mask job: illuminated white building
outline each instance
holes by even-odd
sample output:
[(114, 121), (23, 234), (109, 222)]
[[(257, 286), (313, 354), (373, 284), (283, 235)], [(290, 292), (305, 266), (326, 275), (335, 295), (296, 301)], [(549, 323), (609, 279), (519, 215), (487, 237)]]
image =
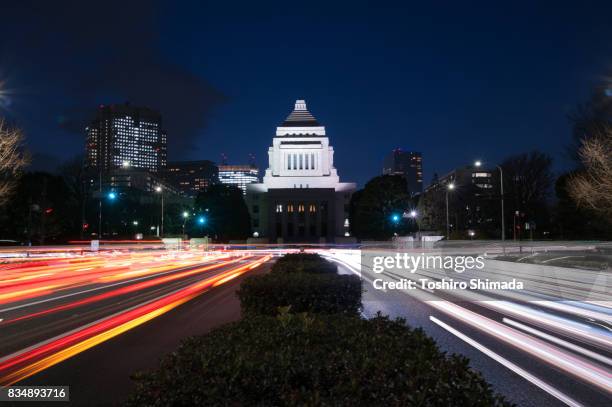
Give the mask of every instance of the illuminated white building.
[(218, 165), (218, 172), (220, 184), (235, 185), (243, 191), (243, 194), (246, 194), (246, 188), (247, 184), (255, 183), (259, 183), (259, 172), (258, 168), (252, 165)]
[(96, 117), (86, 129), (87, 140), (86, 149), (87, 168), (106, 171), (122, 167), (157, 172), (166, 167), (167, 147), (166, 135), (161, 126), (161, 115), (156, 111), (146, 108), (132, 106), (128, 104), (120, 105), (100, 106)]
[(356, 187), (355, 183), (341, 183), (333, 161), (335, 153), (324, 128), (308, 110), (304, 100), (297, 100), (293, 110), (283, 123), (276, 130), (276, 134), (268, 151), (268, 165), (262, 183), (247, 185), (247, 202), (251, 214), (253, 230), (260, 236), (265, 236), (274, 241), (334, 241), (337, 236), (348, 236), (348, 204), (352, 193)]

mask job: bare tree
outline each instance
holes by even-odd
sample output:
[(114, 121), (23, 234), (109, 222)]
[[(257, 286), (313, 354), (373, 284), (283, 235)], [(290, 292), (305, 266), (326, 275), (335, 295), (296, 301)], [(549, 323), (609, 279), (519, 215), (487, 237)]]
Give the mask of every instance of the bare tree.
[(606, 216), (612, 217), (612, 127), (608, 126), (602, 131), (595, 136), (583, 139), (582, 144), (579, 150), (579, 155), (585, 169), (571, 178), (569, 182), (569, 193), (579, 206), (588, 207)]
[(573, 135), (571, 143), (568, 147), (568, 152), (571, 158), (582, 168), (583, 164), (579, 152), (580, 148), (584, 140), (604, 133), (612, 124), (612, 71), (608, 71), (607, 75), (603, 76), (595, 87), (588, 101), (578, 106), (569, 116), (569, 118), (573, 125), (572, 133)]
[(21, 171), (30, 161), (24, 151), (23, 145), (24, 139), (21, 129), (10, 127), (0, 118), (0, 205), (5, 204), (15, 187), (16, 181), (19, 176)]

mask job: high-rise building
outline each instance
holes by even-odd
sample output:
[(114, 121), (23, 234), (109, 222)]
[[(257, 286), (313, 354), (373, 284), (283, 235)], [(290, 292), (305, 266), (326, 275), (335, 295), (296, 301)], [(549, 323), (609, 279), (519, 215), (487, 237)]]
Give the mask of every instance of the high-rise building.
[(86, 155), (87, 167), (99, 171), (107, 171), (123, 167), (144, 170), (157, 173), (166, 167), (167, 147), (166, 135), (162, 128), (162, 121), (160, 113), (151, 109), (124, 104), (120, 105), (99, 106), (96, 117), (86, 129)]
[(259, 171), (257, 167), (253, 165), (219, 165), (218, 169), (219, 177), (219, 182), (223, 184), (234, 185), (241, 189), (245, 195), (246, 193), (247, 184), (255, 183), (259, 182)]
[(268, 151), (269, 164), (262, 183), (247, 185), (247, 204), (251, 216), (253, 235), (274, 242), (337, 242), (350, 236), (348, 212), (351, 195), (356, 187), (355, 183), (341, 182), (333, 162), (334, 148), (330, 146), (325, 127), (320, 124), (308, 110), (304, 100), (297, 100), (294, 109), (283, 123), (276, 128), (276, 134)]
[(420, 152), (404, 151), (399, 148), (393, 150), (390, 154), (385, 157), (383, 165), (383, 174), (396, 175), (402, 175), (406, 178), (408, 189), (411, 194), (420, 194), (423, 190), (422, 154)]
[(199, 160), (197, 161), (183, 161), (169, 162), (165, 171), (165, 178), (180, 191), (183, 196), (195, 198), (199, 192), (211, 185), (219, 182), (219, 172), (218, 168), (213, 162), (206, 160)]

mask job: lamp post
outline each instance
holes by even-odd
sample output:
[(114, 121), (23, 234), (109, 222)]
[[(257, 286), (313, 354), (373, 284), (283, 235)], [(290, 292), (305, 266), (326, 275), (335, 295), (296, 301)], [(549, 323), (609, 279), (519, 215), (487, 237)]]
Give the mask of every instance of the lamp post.
[(454, 183), (450, 183), (447, 185), (446, 196), (446, 216), (447, 240), (450, 240), (450, 232), (449, 213), (449, 191), (453, 191), (455, 187)]
[[(98, 239), (102, 239), (102, 193), (100, 189), (99, 214), (99, 234)], [(112, 202), (116, 199), (117, 199), (117, 195), (114, 191), (110, 191), (107, 195), (108, 200)], [(109, 230), (109, 234), (110, 232), (112, 235), (112, 230)], [(109, 229), (110, 229), (110, 223), (109, 225)]]
[(99, 223), (98, 228), (98, 239), (102, 239), (102, 198), (103, 200), (102, 193), (102, 171), (100, 167), (99, 174), (99, 214), (98, 219)]
[(161, 220), (160, 237), (164, 238), (163, 237), (164, 233), (164, 199), (163, 188), (159, 185), (154, 188), (156, 192), (161, 194)]
[(414, 222), (417, 227), (417, 232), (420, 232), (420, 226), (417, 221), (417, 211), (415, 210), (411, 210), (409, 214), (411, 218), (412, 218)]
[(185, 234), (185, 227), (188, 216), (189, 218), (189, 213), (186, 211), (185, 210), (182, 214), (184, 221), (182, 227), (182, 231), (183, 237)]
[[(500, 185), (501, 207), (501, 234), (502, 242), (506, 241), (505, 240), (505, 227), (504, 200), (503, 177), (503, 170), (501, 166), (500, 165), (496, 165), (496, 166), (500, 173)], [(475, 167), (480, 167), (482, 164), (482, 162), (478, 160), (474, 163)]]

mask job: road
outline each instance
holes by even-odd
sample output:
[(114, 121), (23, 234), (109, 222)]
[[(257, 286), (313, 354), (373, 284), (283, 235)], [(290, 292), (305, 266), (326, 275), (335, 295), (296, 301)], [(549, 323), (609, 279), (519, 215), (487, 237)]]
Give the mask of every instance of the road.
[[(124, 400), (132, 387), (127, 375), (138, 370), (154, 368), (163, 355), (176, 349), (181, 339), (206, 332), (214, 326), (240, 317), (234, 292), (241, 278), (250, 273), (261, 272), (272, 255), (263, 246), (255, 250), (176, 251), (145, 247), (134, 251), (124, 248), (94, 254), (77, 250), (38, 250), (29, 257), (8, 257), (0, 267), (0, 385), (70, 385), (73, 402), (78, 405), (109, 404)], [(497, 391), (520, 406), (607, 406), (612, 404), (612, 305), (610, 272), (539, 267), (490, 260), (480, 272), (449, 273), (445, 270), (420, 268), (413, 273), (402, 273), (396, 270), (376, 274), (371, 267), (370, 257), (387, 253), (386, 249), (364, 250), (309, 248), (337, 263), (342, 273), (359, 273), (364, 285), (363, 315), (370, 318), (379, 311), (386, 315), (405, 318), (411, 326), (421, 327), (436, 340), (443, 350), (468, 356), (472, 367), (481, 372)], [(449, 290), (376, 288), (381, 282), (392, 283), (426, 278), (434, 282), (450, 277), (462, 282), (484, 275), (492, 280), (515, 278), (527, 283), (524, 290)], [(459, 254), (479, 253), (483, 248), (471, 242), (464, 246), (452, 248)]]
[[(157, 318), (167, 315), (182, 305), (218, 292), (216, 288), (233, 282), (238, 278), (257, 269), (271, 257), (266, 254), (252, 254), (244, 252), (219, 252), (204, 254), (200, 252), (146, 251), (135, 252), (111, 252), (95, 255), (63, 257), (39, 257), (26, 262), (16, 262), (2, 265), (2, 277), (0, 284), (0, 384), (5, 386), (17, 383), (21, 384), (30, 377), (27, 383), (50, 384), (40, 380), (37, 374), (121, 335), (134, 331)], [(179, 332), (167, 329), (173, 325), (166, 325), (167, 331), (176, 343), (189, 334), (197, 333), (197, 329)], [(113, 358), (120, 364), (113, 353), (106, 352), (106, 358)], [(141, 342), (145, 337), (141, 329), (138, 337)], [(91, 365), (90, 374), (97, 371), (96, 365)], [(144, 352), (139, 355), (141, 359), (152, 354)], [(217, 300), (229, 297), (226, 293)], [(154, 362), (163, 354), (157, 353)], [(166, 347), (164, 354), (173, 349)]]
[[(333, 250), (320, 253), (339, 264), (342, 273), (356, 273), (361, 276), (365, 290), (363, 302), (365, 317), (371, 317), (379, 311), (384, 315), (405, 318), (410, 326), (422, 328), (437, 341), (444, 351), (465, 355), (470, 359), (472, 367), (481, 372), (497, 391), (520, 406), (607, 406), (612, 405), (612, 293), (611, 289), (612, 279), (608, 271), (602, 273), (582, 270), (524, 266), (507, 262), (487, 261), (483, 270), (454, 273), (445, 270), (420, 268), (413, 273), (400, 273), (395, 270), (375, 273), (371, 267), (373, 256), (396, 255), (396, 250), (386, 251), (379, 249), (372, 252), (349, 250)], [(421, 288), (420, 279), (437, 282), (450, 277), (460, 282), (484, 276), (492, 280), (517, 279), (526, 282), (524, 290), (432, 290), (427, 287)], [(415, 288), (381, 289), (381, 282), (400, 282), (405, 280), (415, 280)], [(418, 256), (420, 251), (414, 250), (412, 254)], [(436, 255), (449, 254), (437, 251)], [(470, 252), (479, 253), (472, 248)]]

